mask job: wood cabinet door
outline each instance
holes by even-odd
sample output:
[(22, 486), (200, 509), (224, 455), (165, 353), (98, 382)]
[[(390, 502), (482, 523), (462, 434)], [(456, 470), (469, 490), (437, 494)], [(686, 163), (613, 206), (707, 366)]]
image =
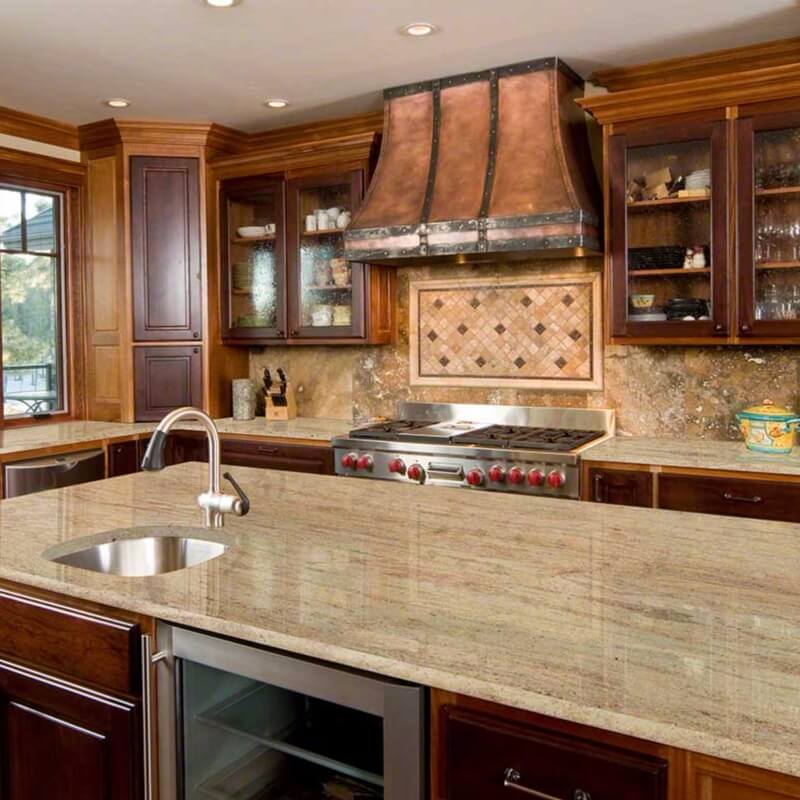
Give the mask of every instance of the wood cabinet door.
[(800, 110), (760, 114), (744, 109), (737, 120), (738, 224), (738, 265), (739, 277), (737, 334), (744, 339), (800, 339), (800, 169), (796, 166), (800, 161)]
[(135, 398), (135, 415), (137, 421), (158, 421), (169, 411), (182, 406), (202, 407), (202, 356), (200, 347), (186, 346), (135, 347), (134, 360)]
[(138, 469), (138, 463), (139, 465), (137, 442), (132, 440), (131, 441), (119, 442), (112, 444), (108, 446), (108, 477), (112, 477), (135, 473)]
[(131, 157), (131, 219), (134, 325), (134, 338), (140, 342), (202, 339), (200, 197), (198, 159), (192, 158)]
[(691, 753), (688, 758), (688, 800), (800, 800), (800, 779), (735, 763)]
[[(675, 343), (727, 338), (729, 332), (728, 275), (728, 133), (723, 111), (717, 121), (681, 118), (632, 123), (609, 137), (608, 167), (610, 232), (609, 311), (611, 337), (631, 341)], [(705, 194), (683, 197), (664, 196), (659, 199), (637, 199), (639, 190), (630, 188), (649, 180), (661, 181), (661, 193), (667, 191), (663, 181), (668, 173), (673, 180), (680, 178), (703, 182), (710, 174), (710, 187)], [(706, 300), (710, 319), (658, 319), (672, 300)], [(696, 269), (683, 269), (686, 248), (703, 247), (706, 267)], [(652, 295), (649, 318), (642, 318), (642, 308), (633, 302), (645, 302)]]
[(367, 334), (366, 266), (344, 260), (344, 231), (337, 227), (337, 222), (329, 217), (322, 230), (316, 220), (312, 231), (308, 229), (305, 218), (315, 216), (315, 211), (335, 208), (354, 212), (361, 203), (364, 189), (363, 170), (356, 170), (305, 176), (289, 181), (287, 185), (287, 270), (289, 340), (364, 340)]
[(588, 472), (588, 494), (587, 499), (593, 502), (622, 505), (646, 507), (653, 507), (653, 475), (649, 472), (620, 469), (589, 467)]
[(138, 705), (101, 694), (4, 661), (0, 661), (0, 795), (6, 800), (43, 800), (47, 797), (62, 800), (133, 800), (142, 796), (142, 763), (140, 717)]

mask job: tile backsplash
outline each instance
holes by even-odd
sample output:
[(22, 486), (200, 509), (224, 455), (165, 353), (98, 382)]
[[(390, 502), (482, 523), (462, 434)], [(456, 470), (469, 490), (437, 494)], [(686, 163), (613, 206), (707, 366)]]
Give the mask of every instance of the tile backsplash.
[(656, 347), (606, 346), (604, 350), (604, 387), (602, 391), (541, 390), (509, 387), (437, 386), (411, 386), (409, 367), (409, 286), (412, 281), (469, 278), (534, 278), (541, 275), (599, 271), (602, 265), (600, 258), (499, 265), (412, 267), (398, 269), (398, 336), (395, 345), (379, 347), (270, 347), (253, 349), (250, 359), (251, 377), (259, 381), (263, 366), (283, 366), (298, 391), (298, 414), (361, 421), (377, 416), (393, 416), (398, 400), (597, 407), (616, 408), (618, 429), (622, 434), (735, 439), (739, 437), (733, 416), (739, 409), (766, 398), (797, 407), (800, 393), (800, 347)]

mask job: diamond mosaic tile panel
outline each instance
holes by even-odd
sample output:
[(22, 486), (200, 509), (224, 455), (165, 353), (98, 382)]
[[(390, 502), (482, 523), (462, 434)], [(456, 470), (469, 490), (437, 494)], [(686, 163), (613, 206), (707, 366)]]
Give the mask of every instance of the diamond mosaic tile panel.
[(601, 387), (600, 278), (595, 273), (573, 276), (552, 276), (523, 280), (486, 279), (418, 282), (411, 285), (411, 372), (413, 383), (440, 385), (515, 385), (528, 388), (557, 388), (596, 389)]

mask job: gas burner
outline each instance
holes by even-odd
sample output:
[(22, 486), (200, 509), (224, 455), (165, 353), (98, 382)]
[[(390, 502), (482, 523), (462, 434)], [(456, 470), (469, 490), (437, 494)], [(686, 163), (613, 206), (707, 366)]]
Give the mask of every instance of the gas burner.
[(398, 440), (402, 434), (406, 434), (415, 430), (427, 427), (432, 424), (430, 420), (422, 421), (399, 419), (397, 420), (388, 420), (370, 425), (366, 427), (356, 429), (350, 432), (351, 438), (364, 439), (372, 439), (394, 441)]
[(507, 425), (490, 425), (452, 438), (451, 443), (458, 445), (464, 444), (488, 447), (500, 447), (508, 449), (538, 449), (553, 452), (569, 452), (604, 435), (604, 431), (595, 431)]

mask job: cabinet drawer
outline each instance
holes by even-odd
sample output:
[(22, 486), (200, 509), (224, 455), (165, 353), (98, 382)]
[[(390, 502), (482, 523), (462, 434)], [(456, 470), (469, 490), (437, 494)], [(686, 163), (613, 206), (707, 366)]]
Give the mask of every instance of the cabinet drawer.
[(797, 502), (800, 488), (797, 484), (730, 478), (672, 475), (661, 475), (659, 482), (659, 507), (666, 509), (795, 522), (800, 522), (800, 506)]
[(139, 656), (140, 634), (138, 625), (82, 611), (75, 608), (0, 589), (0, 655), (46, 670), (53, 670), (72, 679), (97, 685), (116, 692), (134, 694), (139, 691)]
[(651, 472), (606, 468), (589, 468), (588, 473), (588, 499), (593, 502), (644, 507), (653, 507), (653, 478)]
[(222, 462), (232, 466), (246, 466), (321, 474), (333, 474), (333, 448), (326, 446), (313, 446), (286, 444), (237, 439), (222, 439)]
[(549, 796), (558, 800), (662, 800), (666, 798), (668, 766), (666, 760), (566, 734), (453, 707), (442, 708), (444, 718), (446, 792), (446, 800), (510, 800), (533, 796)]
[(138, 468), (138, 458), (137, 441), (132, 441), (118, 442), (108, 446), (108, 476), (112, 477), (130, 474), (137, 472)]

